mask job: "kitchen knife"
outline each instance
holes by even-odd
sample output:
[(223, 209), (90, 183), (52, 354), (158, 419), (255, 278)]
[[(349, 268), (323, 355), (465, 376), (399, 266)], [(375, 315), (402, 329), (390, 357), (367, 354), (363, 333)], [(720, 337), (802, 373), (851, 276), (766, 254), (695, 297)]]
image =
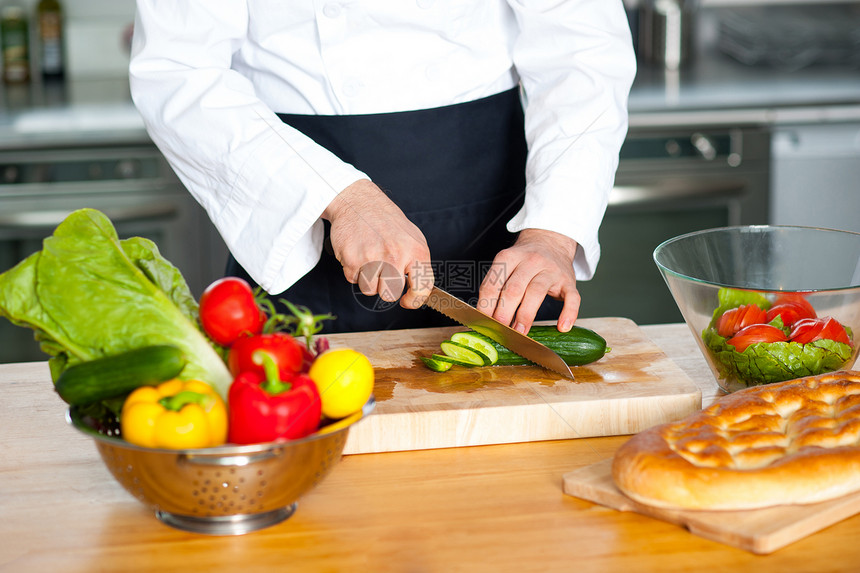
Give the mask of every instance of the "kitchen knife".
[(574, 377), (569, 367), (559, 355), (544, 345), (532, 339), (486, 315), (465, 302), (439, 288), (434, 286), (425, 304), (430, 307), (469, 328), (488, 337), (512, 351), (537, 364), (572, 380)]

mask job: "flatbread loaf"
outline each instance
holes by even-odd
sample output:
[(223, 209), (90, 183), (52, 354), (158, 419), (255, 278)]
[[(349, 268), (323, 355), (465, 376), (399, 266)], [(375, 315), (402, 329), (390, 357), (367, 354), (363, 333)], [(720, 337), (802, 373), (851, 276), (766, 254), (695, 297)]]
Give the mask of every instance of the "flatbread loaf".
[(709, 407), (682, 420), (653, 427), (634, 436), (617, 451), (612, 466), (613, 481), (620, 490), (635, 501), (662, 508), (712, 510), (742, 510), (789, 504), (807, 504), (827, 500), (860, 490), (860, 371), (841, 371), (784, 382), (748, 388), (722, 398)]

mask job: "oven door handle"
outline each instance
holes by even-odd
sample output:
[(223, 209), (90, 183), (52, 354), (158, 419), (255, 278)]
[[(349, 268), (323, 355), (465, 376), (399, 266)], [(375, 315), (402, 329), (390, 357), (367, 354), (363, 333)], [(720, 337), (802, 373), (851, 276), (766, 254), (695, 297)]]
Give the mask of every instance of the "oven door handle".
[[(55, 227), (64, 221), (74, 210), (35, 210), (22, 212), (0, 213), (0, 227), (7, 229), (26, 229), (49, 228)], [(100, 209), (114, 224), (157, 219), (164, 219), (176, 217), (179, 212), (179, 207), (171, 203), (155, 203), (148, 205)]]
[(685, 201), (699, 199), (734, 198), (743, 195), (745, 186), (742, 181), (734, 180), (728, 180), (712, 182), (681, 180), (672, 180), (663, 182), (657, 185), (631, 186), (615, 186), (611, 191), (609, 198), (609, 205), (616, 207), (627, 207), (644, 206), (675, 201)]

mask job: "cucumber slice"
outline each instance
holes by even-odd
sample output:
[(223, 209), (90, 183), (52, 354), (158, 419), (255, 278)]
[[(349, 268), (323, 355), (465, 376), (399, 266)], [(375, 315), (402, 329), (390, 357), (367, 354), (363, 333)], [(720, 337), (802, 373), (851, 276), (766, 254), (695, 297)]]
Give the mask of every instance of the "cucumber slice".
[(448, 340), (441, 343), (440, 346), (445, 355), (456, 359), (472, 366), (483, 366), (489, 364), (489, 358), (481, 352), (459, 343)]
[(436, 357), (420, 357), (423, 363), (431, 370), (438, 372), (444, 372), (450, 369), (454, 364), (449, 360), (441, 360)]
[(433, 354), (430, 359), (442, 362), (446, 362), (455, 365), (471, 368), (476, 366), (476, 364), (446, 355), (437, 354)]
[(495, 364), (498, 360), (498, 352), (495, 346), (483, 338), (481, 338), (470, 332), (457, 332), (451, 336), (451, 341), (468, 347), (482, 354), (489, 361), (484, 364), (489, 365)]

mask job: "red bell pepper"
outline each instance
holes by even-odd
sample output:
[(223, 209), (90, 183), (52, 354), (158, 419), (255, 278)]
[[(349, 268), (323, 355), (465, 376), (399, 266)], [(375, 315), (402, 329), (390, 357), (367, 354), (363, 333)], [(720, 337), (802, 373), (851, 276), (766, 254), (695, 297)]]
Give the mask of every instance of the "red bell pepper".
[(321, 418), (321, 400), (316, 384), (305, 374), (292, 373), (287, 376), (279, 376), (277, 363), (270, 354), (264, 353), (265, 375), (255, 370), (241, 373), (235, 378), (228, 392), (229, 414), (229, 441), (236, 444), (248, 444), (301, 438), (318, 430)]
[(301, 370), (303, 366), (304, 354), (303, 346), (291, 335), (284, 332), (274, 332), (239, 338), (231, 345), (228, 356), (228, 366), (233, 376), (252, 371), (264, 375), (263, 355), (270, 355), (277, 364), (281, 377), (286, 377)]

